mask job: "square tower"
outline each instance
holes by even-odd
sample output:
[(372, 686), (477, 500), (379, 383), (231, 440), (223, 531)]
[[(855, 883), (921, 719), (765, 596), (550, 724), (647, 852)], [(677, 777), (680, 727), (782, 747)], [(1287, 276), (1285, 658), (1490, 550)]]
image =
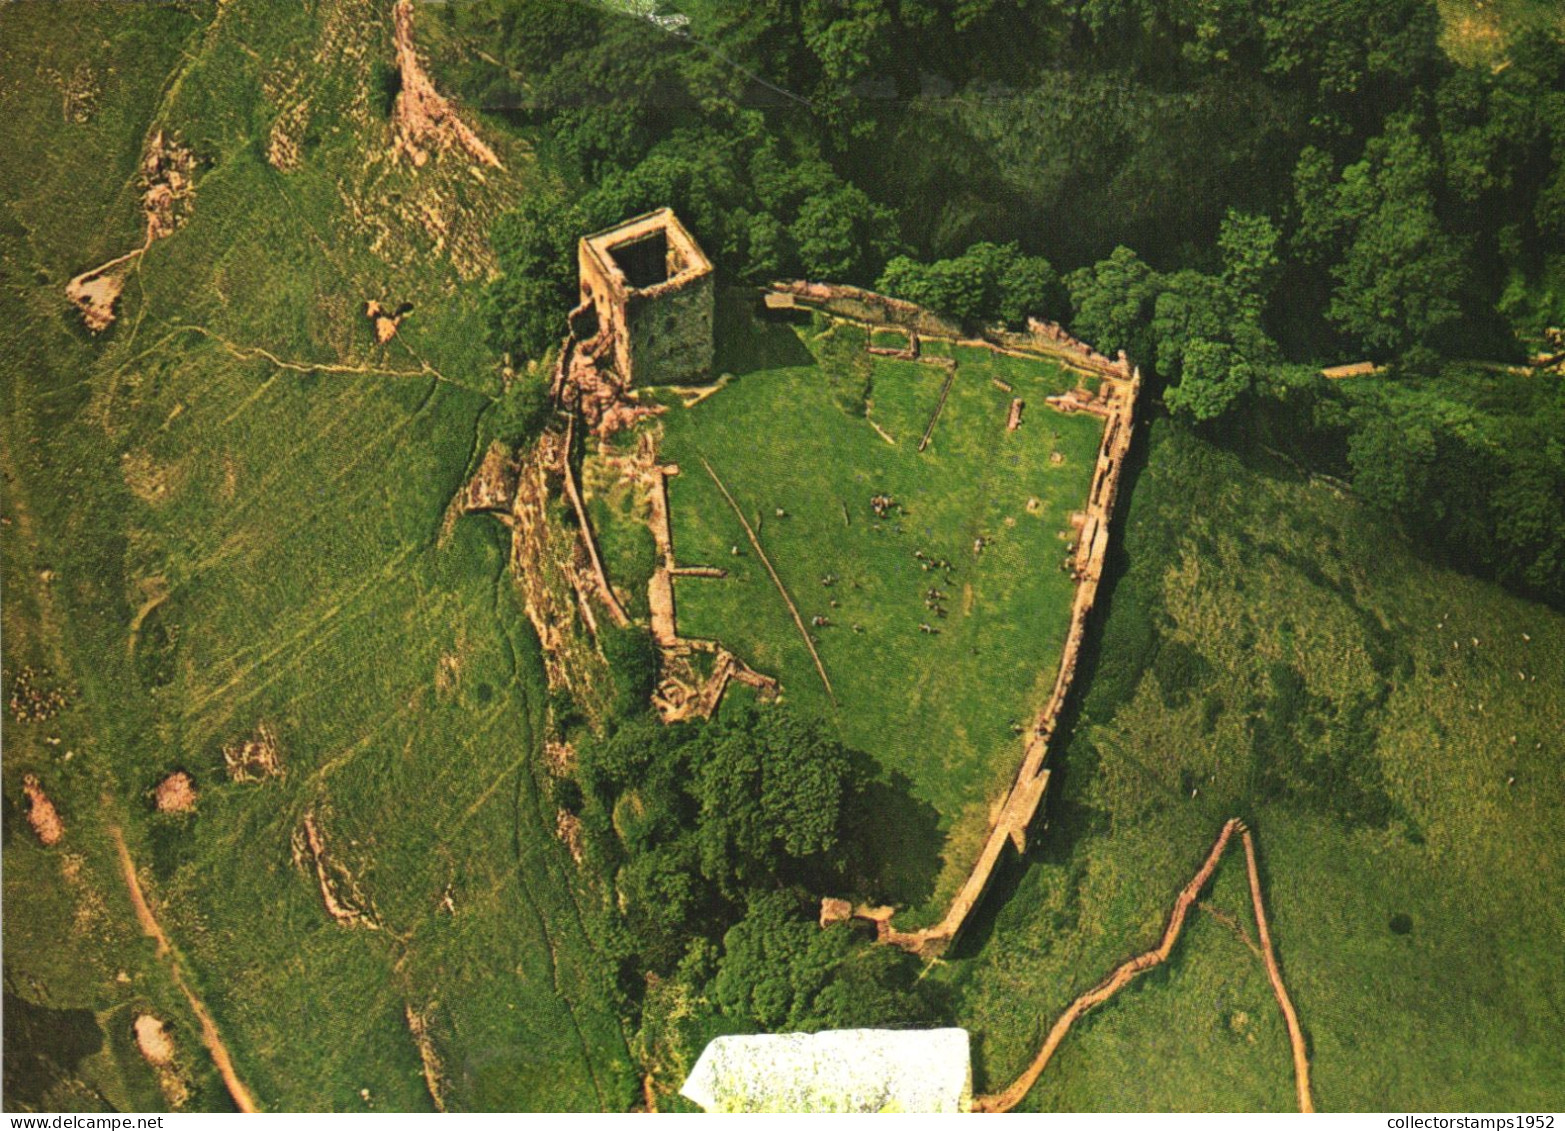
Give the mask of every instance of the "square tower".
[(608, 359), (624, 386), (664, 384), (705, 378), (713, 363), (715, 289), (712, 263), (670, 209), (665, 208), (631, 219), (579, 241), (579, 268), (582, 303), (591, 303), (600, 334), (607, 332), (610, 344)]

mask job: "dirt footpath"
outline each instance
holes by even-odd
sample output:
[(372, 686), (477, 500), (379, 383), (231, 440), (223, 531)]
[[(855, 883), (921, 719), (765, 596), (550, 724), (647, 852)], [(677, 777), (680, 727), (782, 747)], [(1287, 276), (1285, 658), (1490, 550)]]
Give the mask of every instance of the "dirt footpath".
[(185, 996), (200, 1025), (201, 1037), (235, 1105), (241, 1112), (254, 1113), (261, 1111), (248, 1089), (239, 1078), (213, 1018), (205, 1006), (192, 990), (183, 975), (178, 957), (161, 928), (143, 894), (132, 858), (122, 832), (117, 825), (109, 824), (108, 829), (118, 853), (122, 873), (136, 916), (145, 934), (156, 940), (158, 956), (167, 960), (172, 979)]
[(1237, 817), (1226, 821), (1203, 864), (1179, 894), (1171, 910), (1161, 941), (1156, 947), (1123, 963), (1101, 982), (1073, 1001), (1051, 1028), (1036, 1057), (1020, 1077), (1001, 1093), (975, 1097), (974, 1112), (1002, 1113), (1012, 1110), (1030, 1091), (1074, 1023), (1091, 1008), (1103, 1003), (1140, 975), (1166, 961), (1182, 933), (1189, 910), (1213, 874), (1235, 832), (1240, 833), (1244, 844), (1253, 907), (1259, 932), (1263, 959), (1290, 1034), (1300, 1112), (1313, 1112), (1307, 1051), (1299, 1019), (1284, 985), (1271, 941), (1260, 885), (1253, 835)]

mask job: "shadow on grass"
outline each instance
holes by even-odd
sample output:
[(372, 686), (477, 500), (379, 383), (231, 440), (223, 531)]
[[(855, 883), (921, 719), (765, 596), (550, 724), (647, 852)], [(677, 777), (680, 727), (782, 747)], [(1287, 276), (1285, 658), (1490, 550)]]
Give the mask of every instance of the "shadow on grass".
[(726, 372), (738, 376), (757, 370), (790, 367), (806, 367), (815, 364), (815, 359), (795, 332), (791, 324), (798, 316), (781, 315), (763, 318), (760, 314), (760, 294), (753, 288), (724, 288), (717, 293), (715, 316), (715, 350), (713, 377)]
[(869, 898), (900, 907), (915, 906), (929, 900), (944, 862), (942, 851), (945, 838), (939, 827), (939, 815), (935, 807), (913, 795), (911, 778), (900, 771), (879, 771), (866, 755), (861, 755), (865, 763), (864, 776), (868, 783), (853, 802), (854, 809), (844, 826), (852, 830), (847, 846), (849, 877), (854, 889)]
[(8, 985), (4, 993), (5, 1040), (4, 1045), (4, 1083), (7, 1111), (34, 1110), (45, 1104), (52, 1089), (72, 1082), (82, 1060), (102, 1050), (105, 1037), (92, 1010), (81, 1008), (54, 1008), (35, 1004), (12, 992)]

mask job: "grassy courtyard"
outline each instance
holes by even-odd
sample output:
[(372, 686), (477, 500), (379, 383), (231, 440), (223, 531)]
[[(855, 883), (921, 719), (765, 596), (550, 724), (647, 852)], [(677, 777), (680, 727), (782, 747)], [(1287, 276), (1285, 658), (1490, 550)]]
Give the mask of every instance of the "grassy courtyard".
[[(1012, 727), (1032, 717), (1053, 685), (1074, 587), (1062, 564), (1073, 536), (1069, 516), (1084, 505), (1101, 431), (1100, 419), (1052, 412), (1043, 397), (1075, 385), (1075, 376), (1051, 364), (958, 347), (956, 375), (926, 451), (917, 450), (949, 371), (940, 365), (875, 357), (865, 352), (862, 329), (818, 319), (807, 327), (737, 322), (727, 332), (744, 340), (725, 360), (734, 379), (690, 409), (673, 400), (662, 419), (664, 457), (682, 468), (670, 484), (676, 555), (681, 564), (724, 566), (726, 579), (678, 578), (676, 596), (681, 633), (720, 639), (759, 670), (780, 676), (787, 699), (832, 719), (847, 742), (872, 756), (885, 778), (887, 802), (872, 836), (884, 853), (878, 893), (925, 917), (938, 912), (970, 867), (994, 801), (1013, 777), (1022, 745)], [(813, 637), (832, 691), (827, 689), (788, 609), (707, 466), (744, 512)], [(1013, 396), (1028, 402), (1023, 425), (1008, 434), (1007, 415)], [(871, 504), (876, 495), (895, 500), (879, 518)]]

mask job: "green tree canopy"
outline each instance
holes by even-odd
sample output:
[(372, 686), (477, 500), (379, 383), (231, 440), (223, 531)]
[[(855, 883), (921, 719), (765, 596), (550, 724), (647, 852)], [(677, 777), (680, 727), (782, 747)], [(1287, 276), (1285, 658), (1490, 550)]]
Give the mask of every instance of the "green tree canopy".
[(849, 184), (841, 185), (809, 197), (802, 203), (790, 229), (801, 267), (808, 277), (826, 280), (850, 280), (863, 277), (883, 261), (896, 242), (895, 215), (888, 209), (873, 202), (861, 189)]
[(1028, 317), (1056, 317), (1062, 314), (1059, 277), (1046, 258), (1024, 255), (1015, 242), (1002, 245), (984, 242), (971, 245), (961, 256), (924, 263), (903, 255), (888, 262), (876, 285), (882, 292), (899, 297), (968, 323), (997, 320), (1020, 326)]
[(537, 359), (564, 337), (566, 313), (573, 306), (577, 283), (575, 250), (578, 239), (589, 230), (589, 219), (579, 207), (543, 191), (525, 197), (519, 206), (499, 216), (492, 229), (491, 239), (502, 273), (486, 287), (484, 301), (489, 338), (495, 349), (511, 353), (516, 359)]
[(827, 863), (839, 842), (839, 828), (845, 798), (858, 786), (845, 746), (828, 735), (820, 722), (775, 709), (749, 711), (734, 721), (708, 724), (691, 759), (696, 774), (693, 793), (699, 807), (699, 834), (703, 872), (729, 892), (768, 876), (788, 874), (790, 862)]
[(1122, 246), (1116, 248), (1107, 259), (1068, 274), (1066, 281), (1074, 313), (1073, 329), (1098, 350), (1110, 356), (1122, 348), (1133, 358), (1147, 362), (1155, 356), (1150, 323), (1160, 284), (1158, 274), (1130, 249)]
[(1280, 251), (1281, 232), (1268, 216), (1246, 213), (1230, 209), (1219, 231), (1218, 244), (1224, 266), (1223, 277), (1244, 317), (1259, 322), (1279, 278), (1282, 266)]
[(1254, 380), (1253, 368), (1232, 345), (1196, 338), (1189, 342), (1184, 350), (1183, 371), (1180, 382), (1166, 391), (1165, 401), (1172, 412), (1199, 423), (1209, 422), (1224, 416), (1251, 387)]
[(1443, 228), (1435, 206), (1438, 168), (1409, 115), (1389, 119), (1385, 133), (1367, 143), (1361, 160), (1348, 166), (1333, 180), (1330, 159), (1319, 150), (1305, 150), (1295, 174), (1300, 223), (1296, 239), (1304, 252), (1328, 263), (1336, 284), (1326, 313), (1329, 320), (1373, 351), (1393, 352), (1428, 342), (1435, 332), (1461, 315), (1459, 297), (1466, 280), (1465, 246)]
[(714, 996), (725, 1012), (773, 1031), (807, 1031), (917, 1023), (928, 1019), (928, 1008), (913, 989), (919, 964), (907, 954), (890, 947), (867, 946), (848, 923), (823, 929), (801, 913), (798, 899), (787, 892), (760, 892), (751, 897), (745, 917), (724, 935), (724, 951), (713, 987)]

